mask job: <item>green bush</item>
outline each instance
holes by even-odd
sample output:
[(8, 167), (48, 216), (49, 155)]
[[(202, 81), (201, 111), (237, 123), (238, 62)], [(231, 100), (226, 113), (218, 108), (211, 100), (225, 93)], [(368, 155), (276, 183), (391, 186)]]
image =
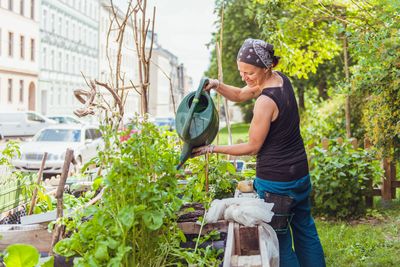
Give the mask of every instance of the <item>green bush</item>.
[(324, 137), (333, 138), (345, 136), (345, 118), (343, 105), (345, 100), (343, 96), (338, 94), (326, 101), (319, 103), (314, 103), (311, 101), (307, 101), (307, 111), (301, 114), (301, 132), (305, 145), (309, 146), (318, 142)]
[(319, 215), (341, 219), (345, 219), (356, 218), (365, 214), (366, 210), (364, 196), (371, 190), (365, 185), (370, 181), (378, 181), (383, 173), (378, 160), (374, 160), (374, 154), (371, 150), (355, 149), (347, 142), (339, 144), (335, 141), (331, 141), (328, 150), (316, 146), (309, 151), (310, 159), (310, 167), (313, 180), (313, 198), (315, 211)]

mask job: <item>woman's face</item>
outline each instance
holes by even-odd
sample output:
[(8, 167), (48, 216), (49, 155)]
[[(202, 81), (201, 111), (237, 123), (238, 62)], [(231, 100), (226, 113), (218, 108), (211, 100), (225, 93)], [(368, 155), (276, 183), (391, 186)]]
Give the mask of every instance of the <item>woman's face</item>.
[(247, 86), (252, 87), (259, 85), (261, 85), (265, 78), (267, 69), (263, 68), (257, 67), (253, 65), (238, 61), (237, 63), (239, 72), (242, 79), (247, 85)]

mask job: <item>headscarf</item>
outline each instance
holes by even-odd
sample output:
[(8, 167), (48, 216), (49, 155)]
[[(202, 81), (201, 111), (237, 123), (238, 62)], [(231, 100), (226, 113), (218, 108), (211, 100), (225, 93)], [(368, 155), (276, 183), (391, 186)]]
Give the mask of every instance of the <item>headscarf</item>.
[(237, 57), (237, 61), (243, 62), (249, 64), (259, 67), (264, 68), (268, 68), (277, 64), (280, 57), (274, 55), (274, 49), (273, 45), (269, 44), (264, 41), (257, 39), (252, 39), (250, 38), (245, 40), (238, 53)]

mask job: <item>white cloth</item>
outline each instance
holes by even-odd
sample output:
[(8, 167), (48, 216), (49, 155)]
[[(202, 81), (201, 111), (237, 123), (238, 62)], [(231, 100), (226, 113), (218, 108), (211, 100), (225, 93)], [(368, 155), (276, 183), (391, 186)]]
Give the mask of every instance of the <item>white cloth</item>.
[(234, 221), (249, 227), (260, 225), (262, 226), (264, 237), (262, 241), (265, 242), (266, 251), (267, 251), (268, 263), (263, 262), (263, 266), (272, 267), (279, 267), (279, 245), (276, 233), (268, 223), (270, 222), (274, 214), (272, 211), (274, 204), (265, 202), (261, 199), (242, 197), (240, 198), (230, 198), (219, 200), (217, 199), (212, 202), (210, 207), (205, 216), (205, 223), (214, 223), (222, 219)]
[(273, 203), (267, 203), (260, 199), (252, 198), (240, 197), (242, 198), (228, 198), (220, 200), (217, 199), (212, 202), (210, 208), (207, 212), (205, 219), (205, 223), (214, 223), (221, 219), (232, 220), (237, 222), (246, 226), (254, 226), (258, 224), (270, 222), (274, 214), (272, 211)]

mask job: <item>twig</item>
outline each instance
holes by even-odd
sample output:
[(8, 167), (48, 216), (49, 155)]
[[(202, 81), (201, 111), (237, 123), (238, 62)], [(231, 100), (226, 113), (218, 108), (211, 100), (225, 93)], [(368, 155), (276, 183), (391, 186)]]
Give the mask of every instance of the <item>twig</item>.
[[(63, 196), (65, 185), (70, 167), (71, 163), (73, 160), (74, 155), (73, 154), (73, 150), (71, 149), (67, 149), (65, 154), (65, 158), (59, 183), (55, 197), (57, 200), (57, 213), (56, 217), (58, 221), (58, 219), (63, 217)], [(62, 234), (61, 231), (62, 225), (56, 223), (53, 230), (51, 245), (51, 248), (49, 252), (50, 255), (53, 255), (54, 253), (53, 249), (55, 245), (60, 239)]]
[(36, 197), (38, 192), (38, 188), (40, 185), (41, 184), (43, 171), (47, 157), (48, 153), (46, 152), (44, 152), (42, 159), (41, 165), (39, 170), (37, 179), (36, 186), (33, 192), (31, 203), (29, 210), (28, 215), (31, 215), (34, 209), (36, 202)]

